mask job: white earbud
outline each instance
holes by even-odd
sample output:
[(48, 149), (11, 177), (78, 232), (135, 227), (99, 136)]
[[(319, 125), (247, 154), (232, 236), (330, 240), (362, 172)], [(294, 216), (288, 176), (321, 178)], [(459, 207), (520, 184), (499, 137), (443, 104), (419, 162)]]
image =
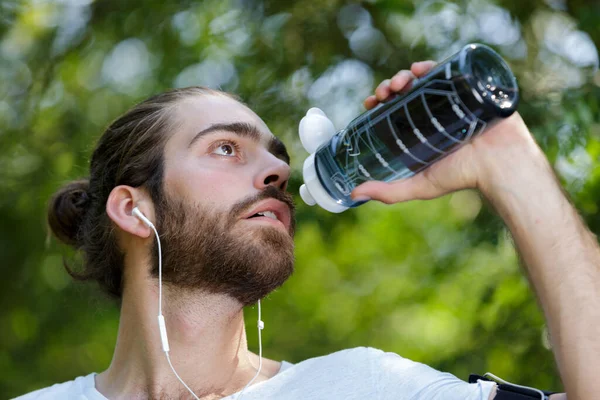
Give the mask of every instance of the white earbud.
[(154, 226), (150, 220), (137, 208), (139, 207), (135, 207), (132, 211), (132, 215), (134, 215), (137, 217), (148, 226), (152, 228), (154, 228)]

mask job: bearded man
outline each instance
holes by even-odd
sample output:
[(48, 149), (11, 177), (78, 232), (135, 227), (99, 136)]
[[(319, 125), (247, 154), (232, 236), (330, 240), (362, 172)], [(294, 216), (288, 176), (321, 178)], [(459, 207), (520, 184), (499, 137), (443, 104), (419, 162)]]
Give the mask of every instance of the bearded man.
[[(121, 299), (121, 314), (117, 341), (111, 365), (105, 370), (25, 395), (20, 399), (164, 399), (168, 398), (239, 399), (242, 390), (254, 377), (262, 360), (247, 349), (242, 307), (255, 303), (286, 281), (293, 271), (294, 205), (286, 189), (290, 173), (289, 158), (284, 146), (257, 115), (229, 94), (202, 88), (185, 88), (164, 93), (140, 103), (108, 127), (91, 158), (90, 179), (69, 183), (52, 198), (48, 219), (55, 236), (83, 252), (85, 269), (74, 277), (97, 281), (105, 290)], [(600, 370), (600, 257), (597, 242), (565, 197), (547, 161), (517, 113), (412, 179), (390, 183), (368, 182), (355, 189), (352, 197), (393, 203), (414, 199), (428, 199), (466, 188), (476, 188), (493, 204), (512, 234), (547, 317), (558, 365), (570, 399), (592, 399), (600, 395), (596, 371)], [(494, 383), (481, 380), (471, 384), (395, 354), (369, 348), (355, 348), (294, 364), (263, 359), (259, 375), (243, 393), (243, 399), (510, 399)], [(433, 63), (421, 62), (383, 82), (364, 103), (370, 109), (430, 70)], [(161, 334), (155, 317), (164, 314), (175, 375), (161, 347)], [(163, 307), (159, 311), (158, 256), (154, 225), (162, 242)], [(565, 398), (563, 394), (554, 394), (551, 399)]]

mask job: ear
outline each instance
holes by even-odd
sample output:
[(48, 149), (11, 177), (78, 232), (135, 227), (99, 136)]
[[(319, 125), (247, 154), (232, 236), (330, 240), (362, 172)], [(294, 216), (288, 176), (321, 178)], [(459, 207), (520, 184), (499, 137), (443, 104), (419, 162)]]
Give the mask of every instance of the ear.
[(120, 185), (112, 189), (106, 204), (106, 212), (109, 217), (120, 229), (131, 234), (142, 238), (146, 238), (153, 234), (153, 231), (142, 221), (136, 216), (132, 214), (133, 208), (137, 207), (150, 221), (154, 221), (154, 211), (153, 206), (146, 193), (139, 189), (124, 185)]

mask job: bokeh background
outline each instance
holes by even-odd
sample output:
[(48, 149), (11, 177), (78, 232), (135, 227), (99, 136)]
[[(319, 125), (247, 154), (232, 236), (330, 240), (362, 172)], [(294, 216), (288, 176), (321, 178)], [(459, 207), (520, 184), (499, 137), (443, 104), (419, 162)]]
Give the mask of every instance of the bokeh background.
[[(297, 138), (297, 124), (310, 105), (324, 108), (339, 128), (363, 111), (362, 100), (383, 80), (416, 60), (444, 58), (469, 42), (487, 43), (501, 53), (515, 70), (522, 92), (520, 111), (591, 229), (599, 234), (600, 138), (598, 47), (600, 40), (600, 2), (584, 0), (486, 0), (458, 1), (366, 0), (236, 1), (1, 0), (0, 5), (0, 263), (0, 398), (6, 398), (107, 367), (111, 359), (119, 315), (118, 308), (92, 284), (75, 284), (65, 272), (61, 260), (74, 255), (47, 235), (44, 210), (51, 194), (64, 182), (87, 175), (89, 157), (96, 141), (110, 121), (138, 101), (173, 86), (204, 85), (238, 93), (290, 147), (294, 172), (290, 189), (297, 194), (305, 154)], [(489, 371), (522, 384), (561, 390), (541, 313), (521, 268), (506, 229), (476, 192), (464, 191), (433, 201), (387, 206), (371, 203), (336, 216), (298, 201), (297, 270), (293, 278), (264, 302), (264, 355), (293, 362), (354, 346), (371, 346), (394, 352), (466, 378), (469, 373)], [(247, 309), (250, 347), (256, 351), (255, 308)]]

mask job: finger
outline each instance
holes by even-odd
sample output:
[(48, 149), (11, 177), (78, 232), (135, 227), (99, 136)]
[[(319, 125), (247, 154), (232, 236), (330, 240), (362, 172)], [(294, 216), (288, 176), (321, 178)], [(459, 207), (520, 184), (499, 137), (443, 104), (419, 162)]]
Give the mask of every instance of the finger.
[(392, 94), (389, 85), (391, 80), (387, 79), (383, 81), (382, 81), (376, 89), (375, 91), (375, 95), (378, 101), (382, 102), (385, 100)]
[(391, 80), (390, 85), (390, 89), (395, 92), (400, 92), (401, 90), (405, 90), (409, 88), (411, 83), (415, 76), (411, 71), (407, 70), (402, 70), (395, 75)]
[(549, 399), (552, 400), (567, 400), (567, 394), (565, 393), (556, 393), (558, 394), (553, 394), (549, 396)]
[(444, 194), (440, 189), (433, 185), (422, 174), (418, 174), (410, 178), (391, 182), (373, 181), (366, 182), (356, 187), (351, 194), (352, 199), (356, 201), (375, 200), (388, 204), (390, 204), (412, 200), (429, 200), (440, 196)]
[(416, 62), (411, 65), (411, 71), (416, 77), (420, 77), (424, 75), (430, 71), (437, 63), (435, 61), (430, 60), (426, 61)]
[(363, 104), (366, 109), (369, 110), (375, 107), (379, 102), (376, 97), (377, 96), (371, 95), (366, 98)]

